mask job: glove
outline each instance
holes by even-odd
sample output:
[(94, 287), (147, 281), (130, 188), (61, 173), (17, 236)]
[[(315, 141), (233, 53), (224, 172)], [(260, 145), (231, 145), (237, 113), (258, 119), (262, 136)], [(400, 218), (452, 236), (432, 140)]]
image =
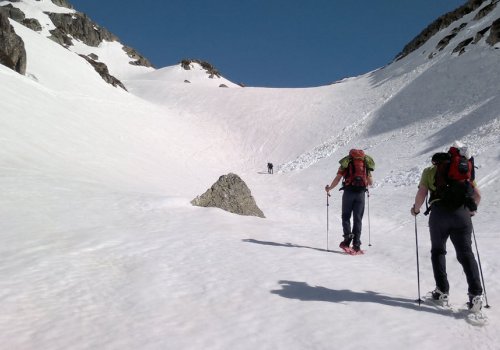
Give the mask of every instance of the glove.
[(421, 212), (419, 211), (415, 211), (415, 207), (413, 205), (410, 211), (411, 213), (411, 215), (416, 216)]

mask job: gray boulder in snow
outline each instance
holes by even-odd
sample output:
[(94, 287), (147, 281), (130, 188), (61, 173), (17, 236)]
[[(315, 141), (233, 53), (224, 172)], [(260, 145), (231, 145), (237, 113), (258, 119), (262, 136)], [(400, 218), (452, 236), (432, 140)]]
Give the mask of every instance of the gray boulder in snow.
[(191, 201), (192, 205), (204, 207), (216, 207), (227, 211), (233, 213), (241, 215), (254, 216), (265, 218), (264, 214), (258, 207), (252, 195), (250, 190), (243, 180), (238, 175), (231, 173), (221, 176), (216, 183), (202, 195), (197, 197)]
[(23, 40), (15, 32), (6, 13), (0, 10), (0, 63), (17, 72), (24, 75), (26, 73), (27, 57)]

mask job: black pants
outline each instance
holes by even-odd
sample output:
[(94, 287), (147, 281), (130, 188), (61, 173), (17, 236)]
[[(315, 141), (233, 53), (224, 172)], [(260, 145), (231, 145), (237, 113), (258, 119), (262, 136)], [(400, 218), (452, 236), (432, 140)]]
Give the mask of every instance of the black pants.
[[(360, 247), (361, 243), (360, 236), (361, 238), (362, 222), (365, 205), (365, 191), (353, 191), (346, 188), (344, 191), (342, 198), (342, 219), (343, 233), (345, 240), (350, 241), (352, 236), (353, 246)], [(353, 217), (352, 231), (351, 229), (351, 214)]]
[(457, 255), (457, 259), (462, 266), (468, 283), (468, 293), (471, 295), (478, 295), (482, 294), (482, 289), (477, 262), (473, 253), (471, 236), (472, 230), (472, 223), (469, 211), (462, 207), (454, 211), (450, 211), (439, 206), (433, 205), (429, 220), (429, 224), (431, 241), (431, 259), (436, 286), (443, 292), (449, 293), (449, 285), (446, 270), (446, 243), (449, 237), (453, 244)]

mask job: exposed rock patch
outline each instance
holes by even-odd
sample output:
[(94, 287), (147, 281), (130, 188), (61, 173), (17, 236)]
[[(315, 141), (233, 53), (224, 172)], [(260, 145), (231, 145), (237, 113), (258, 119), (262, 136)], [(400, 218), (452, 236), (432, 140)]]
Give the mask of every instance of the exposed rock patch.
[(22, 24), (28, 28), (35, 31), (40, 32), (42, 29), (42, 27), (40, 23), (37, 19), (31, 18), (26, 18), (28, 19), (24, 19), (21, 23)]
[(459, 54), (460, 55), (464, 53), (465, 51), (465, 47), (470, 44), (473, 40), (472, 36), (471, 38), (468, 38), (461, 42), (453, 49), (453, 53), (454, 53), (458, 52)]
[(110, 74), (108, 69), (106, 65), (104, 63), (95, 61), (95, 60), (88, 56), (83, 55), (79, 55), (82, 57), (93, 66), (97, 73), (108, 83), (116, 87), (120, 87), (126, 91), (128, 91), (127, 90), (120, 80)]
[(202, 68), (206, 70), (207, 74), (209, 74), (209, 78), (213, 78), (216, 77), (220, 78), (221, 76), (219, 72), (214, 66), (209, 63), (208, 62), (196, 59), (182, 59), (180, 63), (182, 68), (186, 70), (190, 70), (191, 69), (191, 65), (192, 63), (196, 63), (200, 64)]
[(474, 20), (478, 20), (483, 18), (489, 14), (497, 5), (498, 1), (494, 2), (493, 2), (490, 4), (485, 6), (485, 7), (478, 11), (478, 12), (474, 18)]
[(123, 50), (127, 53), (128, 56), (134, 60), (135, 61), (128, 62), (133, 65), (149, 67), (153, 67), (153, 66), (150, 61), (140, 54), (134, 49), (130, 47), (126, 46), (123, 46)]
[(0, 10), (0, 63), (17, 72), (24, 75), (26, 73), (27, 59), (26, 52), (23, 40), (15, 32), (6, 13)]
[(457, 34), (455, 33), (453, 34), (451, 34), (445, 37), (441, 40), (438, 43), (436, 47), (439, 51), (443, 50), (449, 43), (453, 37), (454, 38)]
[(244, 215), (255, 216), (263, 218), (265, 217), (263, 213), (258, 207), (252, 195), (250, 190), (242, 179), (238, 175), (231, 173), (221, 176), (216, 183), (202, 195), (197, 197), (191, 201), (192, 205), (204, 207), (216, 207), (235, 214)]
[(6, 13), (8, 17), (12, 19), (17, 22), (21, 23), (25, 18), (25, 14), (19, 9), (11, 4), (10, 4), (5, 5), (0, 7), (0, 11), (2, 11)]
[(60, 7), (64, 7), (66, 8), (73, 9), (73, 6), (66, 0), (51, 0), (53, 1), (51, 2)]
[[(50, 33), (58, 40), (54, 40), (60, 43), (59, 39), (70, 36), (81, 41), (87, 45), (92, 47), (96, 47), (105, 40), (108, 41), (118, 41), (117, 37), (106, 29), (99, 26), (89, 19), (85, 14), (76, 12), (72, 14), (62, 13), (48, 13), (48, 15), (57, 29)], [(63, 42), (66, 46), (68, 41), (64, 38)]]
[(472, 12), (480, 7), (486, 0), (470, 0), (466, 3), (455, 10), (448, 13), (440, 17), (426, 28), (422, 32), (403, 48), (403, 49), (396, 57), (396, 61), (406, 56), (420, 47), (439, 31), (447, 27), (452, 23), (462, 18), (466, 15)]
[(475, 44), (481, 40), (486, 32), (492, 27), (490, 26), (489, 26), (485, 28), (476, 33), (476, 35), (473, 42)]
[(25, 18), (25, 14), (19, 9), (10, 4), (4, 6), (0, 6), (0, 10), (6, 13), (8, 17), (19, 23), (20, 23), (29, 28), (35, 31), (41, 31), (42, 28), (38, 20), (33, 18)]
[(500, 18), (497, 18), (492, 24), (490, 29), (490, 33), (487, 39), (486, 38), (486, 42), (492, 46), (496, 45), (500, 40)]

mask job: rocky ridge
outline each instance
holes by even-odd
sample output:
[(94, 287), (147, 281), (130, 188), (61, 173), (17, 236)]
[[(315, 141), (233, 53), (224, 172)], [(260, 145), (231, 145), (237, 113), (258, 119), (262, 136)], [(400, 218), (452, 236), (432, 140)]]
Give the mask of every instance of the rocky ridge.
[[(465, 16), (479, 9), (479, 10), (473, 18), (473, 22), (478, 21), (482, 19), (495, 9), (500, 0), (469, 0), (467, 3), (454, 10), (440, 17), (433, 22), (403, 48), (403, 50), (396, 56), (395, 60), (399, 60), (413, 52), (419, 48), (431, 38), (440, 31), (447, 28), (453, 23), (460, 20)], [(490, 35), (485, 39), (487, 43), (492, 46), (499, 42), (498, 35), (498, 24), (493, 27), (494, 23), (498, 22), (498, 19), (493, 19), (491, 24), (480, 29), (475, 34), (459, 43), (455, 47), (452, 51), (454, 53), (463, 54), (468, 45), (478, 43), (489, 31)], [(468, 23), (463, 23), (459, 26), (454, 28), (443, 38), (439, 42), (436, 47), (436, 51), (442, 51), (460, 31), (467, 27)], [(429, 59), (433, 58), (437, 52), (433, 52), (428, 55)]]
[[(63, 13), (45, 12), (55, 27), (55, 29), (50, 30), (50, 34), (49, 38), (66, 48), (70, 48), (73, 44), (73, 40), (78, 40), (90, 47), (97, 47), (104, 41), (112, 42), (114, 41), (119, 42), (119, 38), (111, 32), (95, 23), (86, 14), (76, 11), (69, 13)], [(35, 31), (42, 32), (42, 26), (38, 20), (33, 18), (26, 18), (25, 14), (18, 8), (14, 5), (21, 0), (8, 0), (10, 4), (0, 6), (0, 12), (9, 18)], [(119, 87), (125, 88), (123, 84), (115, 77), (109, 74), (109, 70), (105, 63), (91, 58), (87, 55), (79, 55), (91, 64), (106, 82)], [(125, 54), (131, 59), (129, 64), (135, 66), (153, 67), (150, 61), (131, 47), (123, 45), (122, 48)], [(73, 10), (73, 6), (66, 0), (50, 0), (57, 6)], [(17, 43), (24, 48), (21, 37)], [(2, 62), (7, 61), (4, 51)], [(13, 66), (10, 62), (8, 66)], [(40, 0), (30, 0), (33, 1), (42, 1)], [(22, 51), (20, 47), (18, 51)]]

